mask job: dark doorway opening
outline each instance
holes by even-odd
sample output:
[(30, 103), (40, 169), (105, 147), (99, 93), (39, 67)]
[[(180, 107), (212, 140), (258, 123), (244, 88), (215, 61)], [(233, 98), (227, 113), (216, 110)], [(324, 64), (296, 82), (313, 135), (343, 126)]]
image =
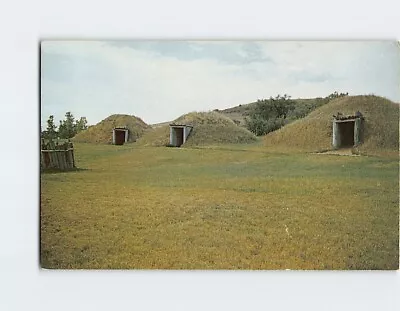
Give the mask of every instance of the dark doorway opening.
[(123, 145), (125, 141), (125, 130), (119, 130), (115, 129), (115, 145)]
[(341, 140), (340, 147), (350, 147), (354, 146), (354, 132), (355, 122), (353, 121), (346, 121), (348, 122), (344, 122), (338, 123), (339, 132)]
[(193, 128), (194, 127), (190, 125), (186, 125), (178, 124), (180, 125), (174, 124), (170, 124), (170, 141), (168, 145), (169, 146), (179, 147), (186, 143), (187, 140)]
[(174, 131), (175, 129), (176, 141), (176, 146), (179, 147), (183, 144), (184, 136), (184, 128), (175, 128)]

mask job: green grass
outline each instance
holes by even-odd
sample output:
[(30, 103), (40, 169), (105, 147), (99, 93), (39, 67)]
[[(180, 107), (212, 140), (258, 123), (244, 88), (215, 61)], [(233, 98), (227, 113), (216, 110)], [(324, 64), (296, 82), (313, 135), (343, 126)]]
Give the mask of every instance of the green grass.
[(81, 144), (75, 143), (76, 164), (84, 170), (65, 173), (41, 174), (41, 263), (44, 268), (88, 269), (101, 268), (126, 269), (397, 269), (399, 244), (398, 161), (382, 157), (354, 157), (292, 153), (267, 153), (262, 144), (214, 146), (203, 148), (188, 148), (138, 147), (136, 143), (119, 146)]

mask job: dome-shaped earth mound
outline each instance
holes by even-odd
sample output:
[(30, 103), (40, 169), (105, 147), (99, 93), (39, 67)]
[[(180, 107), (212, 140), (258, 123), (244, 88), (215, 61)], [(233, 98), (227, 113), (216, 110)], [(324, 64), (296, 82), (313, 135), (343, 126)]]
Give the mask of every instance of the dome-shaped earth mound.
[[(250, 143), (256, 141), (256, 136), (248, 130), (237, 125), (229, 118), (219, 113), (212, 111), (214, 112), (193, 112), (186, 114), (171, 122), (171, 124), (184, 124), (194, 126), (184, 146), (209, 145), (223, 144)], [(138, 141), (138, 144), (146, 146), (165, 146), (169, 144), (170, 131), (168, 124), (147, 131)]]
[(124, 127), (128, 129), (128, 142), (135, 142), (143, 134), (146, 129), (151, 127), (139, 118), (131, 115), (114, 114), (108, 117), (97, 124), (77, 134), (72, 140), (75, 142), (93, 143), (110, 144), (112, 143), (112, 137), (113, 129), (117, 127)]
[(292, 148), (304, 151), (311, 151), (318, 152), (332, 149), (333, 115), (340, 113), (344, 115), (354, 115), (357, 111), (361, 112), (364, 118), (364, 130), (362, 143), (355, 150), (363, 154), (372, 154), (382, 152), (398, 152), (399, 144), (399, 104), (393, 102), (384, 98), (371, 95), (366, 96), (348, 96), (336, 99), (310, 113), (309, 115), (265, 136), (264, 138), (265, 146), (273, 148)]

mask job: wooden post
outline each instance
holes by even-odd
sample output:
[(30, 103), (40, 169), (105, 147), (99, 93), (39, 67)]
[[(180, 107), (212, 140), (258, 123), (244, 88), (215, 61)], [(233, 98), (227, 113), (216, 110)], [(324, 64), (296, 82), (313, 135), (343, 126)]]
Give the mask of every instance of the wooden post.
[(49, 168), (53, 168), (55, 166), (54, 163), (55, 162), (54, 159), (54, 154), (52, 152), (48, 152), (50, 161), (49, 162)]
[(64, 150), (62, 152), (63, 163), (64, 169), (68, 169), (67, 154), (68, 151)]
[(63, 169), (62, 160), (62, 152), (57, 151), (53, 152), (56, 154), (57, 160), (57, 164), (56, 168)]
[(74, 160), (73, 153), (73, 149), (69, 149), (68, 151), (69, 159), (69, 166), (71, 169), (74, 168)]
[(74, 153), (74, 149), (71, 149), (71, 153), (72, 157), (73, 168), (75, 168)]
[(59, 166), (59, 158), (57, 152), (53, 152), (51, 153), (55, 156), (53, 157), (54, 159), (54, 164), (53, 168), (58, 168)]
[(63, 150), (59, 152), (61, 156), (60, 159), (61, 159), (60, 168), (63, 170), (67, 169), (66, 168), (66, 162), (65, 151)]
[(72, 168), (72, 161), (70, 151), (68, 148), (65, 152), (66, 158), (67, 168), (70, 168), (68, 169)]
[(75, 167), (74, 162), (74, 158), (73, 149), (71, 149), (69, 150), (70, 162), (70, 168), (73, 169)]

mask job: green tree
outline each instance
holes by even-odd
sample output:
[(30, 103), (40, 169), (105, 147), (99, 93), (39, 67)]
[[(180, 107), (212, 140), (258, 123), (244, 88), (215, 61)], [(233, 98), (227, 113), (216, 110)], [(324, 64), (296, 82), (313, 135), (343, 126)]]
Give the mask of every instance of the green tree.
[(60, 121), (58, 134), (59, 132), (59, 137), (63, 139), (68, 139), (73, 137), (79, 132), (87, 129), (88, 127), (87, 125), (87, 121), (86, 117), (82, 117), (78, 120), (76, 120), (71, 112), (66, 112), (64, 120)]
[(75, 121), (74, 117), (71, 112), (67, 112), (65, 115), (65, 120), (61, 121), (60, 120), (59, 130), (59, 134), (60, 138), (67, 139), (71, 138), (76, 135), (76, 130)]
[(47, 121), (47, 127), (45, 132), (43, 136), (46, 138), (51, 139), (55, 139), (57, 135), (57, 128), (54, 123), (54, 116), (52, 115), (50, 115), (48, 120)]
[(275, 98), (271, 97), (268, 99), (258, 100), (253, 110), (249, 113), (249, 117), (246, 120), (246, 127), (251, 131), (257, 135), (263, 135), (280, 128), (286, 123), (286, 119), (289, 112), (295, 109), (295, 104), (291, 97), (286, 94), (282, 96), (278, 94)]
[(71, 138), (74, 136), (75, 136), (76, 131), (75, 130), (75, 121), (74, 117), (71, 112), (67, 112), (65, 116), (65, 122), (66, 132), (68, 137), (65, 138)]
[(326, 98), (329, 99), (333, 99), (343, 97), (348, 96), (348, 92), (344, 93), (338, 93), (336, 90), (335, 92), (331, 94)]
[(76, 124), (75, 125), (76, 132), (75, 134), (87, 129), (87, 121), (86, 117), (82, 117), (78, 120), (76, 120)]
[(63, 139), (67, 138), (67, 136), (65, 128), (64, 122), (60, 120), (59, 123), (58, 132), (58, 136)]

